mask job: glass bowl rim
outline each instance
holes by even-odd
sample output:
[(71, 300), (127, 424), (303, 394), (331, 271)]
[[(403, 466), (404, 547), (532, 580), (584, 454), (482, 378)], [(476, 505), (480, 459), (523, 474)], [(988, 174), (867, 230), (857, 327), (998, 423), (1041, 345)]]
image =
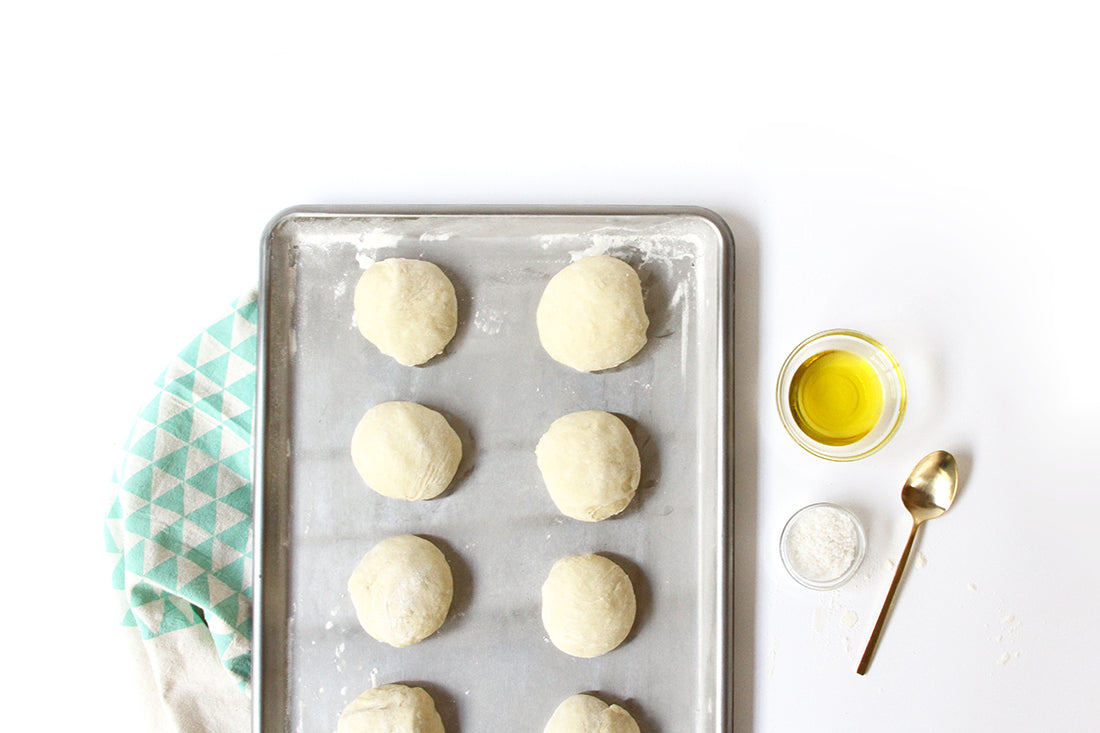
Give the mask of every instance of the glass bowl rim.
[[(786, 522), (780, 536), (779, 552), (782, 563), (790, 577), (804, 587), (814, 590), (832, 590), (845, 584), (854, 576), (865, 559), (867, 548), (866, 532), (858, 516), (848, 508), (832, 502), (824, 501), (806, 505), (794, 512)], [(856, 555), (848, 569), (837, 578), (826, 581), (815, 581), (802, 576), (791, 565), (786, 547), (788, 537), (796, 519), (809, 510), (822, 507), (826, 507), (840, 511), (850, 519), (856, 531), (857, 539)]]
[[(829, 460), (841, 462), (858, 460), (870, 456), (888, 443), (899, 428), (906, 410), (907, 392), (905, 377), (900, 365), (889, 349), (876, 339), (861, 331), (845, 328), (820, 331), (804, 339), (789, 353), (779, 371), (776, 386), (776, 404), (783, 427), (799, 446), (813, 455)], [(788, 395), (783, 393), (785, 379), (798, 365), (794, 365), (795, 357), (812, 344), (831, 337), (846, 337), (863, 342), (882, 355), (891, 365), (889, 372), (896, 377), (897, 402), (896, 413), (887, 431), (876, 441), (852, 453), (846, 453), (843, 449), (859, 445), (860, 441), (844, 446), (831, 446), (814, 440), (801, 431), (793, 421)]]

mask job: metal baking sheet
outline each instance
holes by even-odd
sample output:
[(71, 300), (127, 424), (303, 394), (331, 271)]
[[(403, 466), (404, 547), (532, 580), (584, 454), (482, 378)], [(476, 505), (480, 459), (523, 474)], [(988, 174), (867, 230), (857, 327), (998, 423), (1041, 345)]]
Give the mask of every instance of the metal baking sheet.
[[(448, 732), (540, 731), (561, 699), (586, 690), (628, 708), (645, 732), (727, 731), (731, 720), (731, 376), (733, 249), (728, 227), (712, 212), (694, 208), (599, 210), (390, 210), (297, 208), (278, 215), (265, 234), (262, 252), (254, 608), (254, 729), (258, 731), (332, 731), (345, 704), (369, 687), (394, 682), (417, 684), (431, 692)], [(596, 374), (579, 373), (553, 361), (539, 345), (534, 312), (547, 279), (572, 261), (591, 254), (610, 254), (630, 262), (640, 274), (650, 324), (648, 344), (620, 368)], [(642, 453), (642, 486), (626, 512), (598, 524), (562, 517), (548, 497), (535, 462), (534, 446), (554, 418), (581, 409), (601, 409), (624, 416)], [(344, 584), (363, 553), (385, 537), (406, 533), (424, 535), (443, 549), (455, 577), (455, 595), (449, 616), (436, 635), (399, 650), (371, 639), (359, 626)], [(365, 266), (388, 257), (424, 258), (439, 265), (454, 283), (459, 303), (459, 329), (444, 353), (422, 367), (408, 368), (379, 353), (355, 329), (352, 302), (355, 285)], [(419, 402), (443, 413), (462, 437), (464, 458), (451, 488), (433, 501), (401, 503), (366, 489), (349, 459), (350, 436), (363, 413), (377, 403), (398, 399)], [(591, 552), (607, 555), (625, 568), (639, 598), (635, 627), (622, 646), (596, 659), (573, 659), (550, 644), (540, 621), (540, 588), (552, 564), (563, 556)]]

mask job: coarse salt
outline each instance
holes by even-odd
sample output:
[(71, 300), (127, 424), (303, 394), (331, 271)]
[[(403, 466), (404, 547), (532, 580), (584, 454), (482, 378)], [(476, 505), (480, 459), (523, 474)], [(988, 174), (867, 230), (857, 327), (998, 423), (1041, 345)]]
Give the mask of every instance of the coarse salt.
[(861, 540), (859, 530), (852, 516), (846, 511), (832, 505), (812, 505), (795, 515), (785, 533), (784, 550), (787, 562), (793, 573), (810, 583), (827, 584), (842, 578), (857, 562), (860, 551)]

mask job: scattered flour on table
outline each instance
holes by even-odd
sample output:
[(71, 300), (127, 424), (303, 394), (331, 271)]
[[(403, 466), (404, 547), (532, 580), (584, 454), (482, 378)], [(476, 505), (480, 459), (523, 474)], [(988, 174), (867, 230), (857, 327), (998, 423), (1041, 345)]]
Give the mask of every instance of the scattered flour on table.
[[(994, 641), (998, 644), (1003, 644), (1014, 641), (1019, 627), (1019, 623), (1015, 614), (1002, 612), (1000, 620), (1001, 628), (1001, 632), (994, 637)], [(998, 665), (1003, 666), (1016, 659), (1020, 656), (1019, 650), (1005, 650), (998, 659)]]
[(497, 309), (486, 307), (482, 307), (477, 310), (474, 315), (473, 322), (474, 326), (480, 331), (488, 335), (496, 335), (501, 331), (504, 320), (504, 314)]
[[(629, 250), (641, 257), (641, 266), (657, 262), (669, 265), (673, 259), (689, 259), (702, 245), (701, 239), (696, 235), (676, 231), (675, 224), (666, 227), (658, 226), (635, 230), (629, 230), (612, 227), (592, 231), (588, 236), (590, 243), (585, 247), (570, 251), (571, 262), (587, 257), (608, 254), (614, 256), (614, 250)], [(546, 246), (562, 239), (557, 234), (542, 238)]]
[(356, 259), (361, 269), (366, 270), (375, 263), (375, 259), (367, 251), (359, 250), (356, 256)]
[(380, 250), (395, 248), (402, 240), (404, 236), (384, 228), (377, 228), (361, 233), (354, 244), (357, 250), (356, 259), (361, 269), (365, 270), (375, 263)]
[(818, 607), (814, 609), (812, 616), (812, 628), (814, 632), (820, 634), (824, 631), (825, 623), (828, 613), (825, 608)]
[(361, 233), (355, 245), (358, 251), (357, 260), (362, 268), (365, 269), (374, 263), (378, 251), (395, 247), (403, 240), (403, 235), (382, 227)]
[(344, 653), (346, 650), (346, 642), (342, 642), (334, 649), (334, 654), (336, 661), (335, 666), (338, 671), (343, 672), (346, 668), (347, 661), (344, 657)]
[(811, 627), (825, 645), (833, 648), (841, 647), (845, 656), (850, 656), (855, 646), (851, 634), (856, 629), (859, 622), (859, 617), (856, 611), (845, 607), (841, 601), (842, 591), (827, 592), (819, 605), (814, 608), (811, 619)]
[[(1001, 604), (999, 609), (993, 610), (993, 619), (984, 623), (984, 627), (990, 631), (988, 637), (989, 641), (996, 645), (996, 664), (998, 668), (1005, 667), (1021, 657), (1021, 651), (1017, 647), (1017, 639), (1020, 628), (1020, 621), (1015, 613), (1006, 610)], [(967, 587), (971, 592), (978, 592), (978, 587), (976, 583), (970, 582)]]

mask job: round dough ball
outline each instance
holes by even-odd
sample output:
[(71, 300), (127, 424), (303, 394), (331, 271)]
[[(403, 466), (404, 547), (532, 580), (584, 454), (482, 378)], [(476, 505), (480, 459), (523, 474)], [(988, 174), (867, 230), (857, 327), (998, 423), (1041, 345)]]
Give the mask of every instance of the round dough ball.
[(426, 261), (397, 258), (391, 258), (373, 264), (360, 277), (354, 293), (354, 307), (357, 326), (364, 337), (383, 353), (408, 366), (423, 364), (443, 351), (454, 335), (457, 327), (457, 300), (452, 283), (437, 265)]
[(453, 479), (462, 456), (461, 439), (441, 414), (417, 403), (396, 401), (377, 405), (366, 412), (354, 431), (351, 444), (352, 460), (361, 477), (370, 488), (386, 497), (409, 500), (426, 500), (436, 497), (446, 489)]
[(395, 647), (404, 647), (420, 641), (435, 632), (445, 620), (453, 597), (453, 579), (450, 567), (441, 551), (431, 542), (413, 535), (403, 535), (382, 540), (364, 556), (349, 578), (347, 587), (359, 621), (366, 632), (375, 639)]
[(351, 702), (343, 711), (338, 722), (337, 733), (444, 733), (444, 727), (431, 697), (423, 688), (394, 684), (389, 684), (367, 690)]
[(577, 694), (566, 699), (556, 709), (544, 729), (544, 733), (640, 733), (639, 727), (630, 714), (618, 705), (608, 705), (596, 697), (585, 694)]
[(603, 255), (584, 258), (562, 269), (547, 284), (538, 306), (536, 317), (540, 341), (552, 359), (583, 372), (594, 372), (618, 366), (638, 353), (646, 342), (646, 333), (649, 323), (644, 307), (640, 279), (632, 267), (618, 258)]
[(641, 470), (639, 452), (627, 428), (619, 418), (607, 412), (591, 410), (568, 414), (556, 420), (542, 437), (536, 448), (537, 463), (550, 496), (560, 511), (570, 517), (585, 521), (599, 521), (619, 513), (631, 502), (639, 484)]
[(616, 563), (600, 555), (589, 554), (565, 557), (554, 564), (542, 588), (542, 621), (551, 641), (560, 650), (575, 657), (590, 658), (602, 655), (617, 647), (626, 637), (632, 628), (636, 611), (636, 600), (632, 584), (628, 576)]

